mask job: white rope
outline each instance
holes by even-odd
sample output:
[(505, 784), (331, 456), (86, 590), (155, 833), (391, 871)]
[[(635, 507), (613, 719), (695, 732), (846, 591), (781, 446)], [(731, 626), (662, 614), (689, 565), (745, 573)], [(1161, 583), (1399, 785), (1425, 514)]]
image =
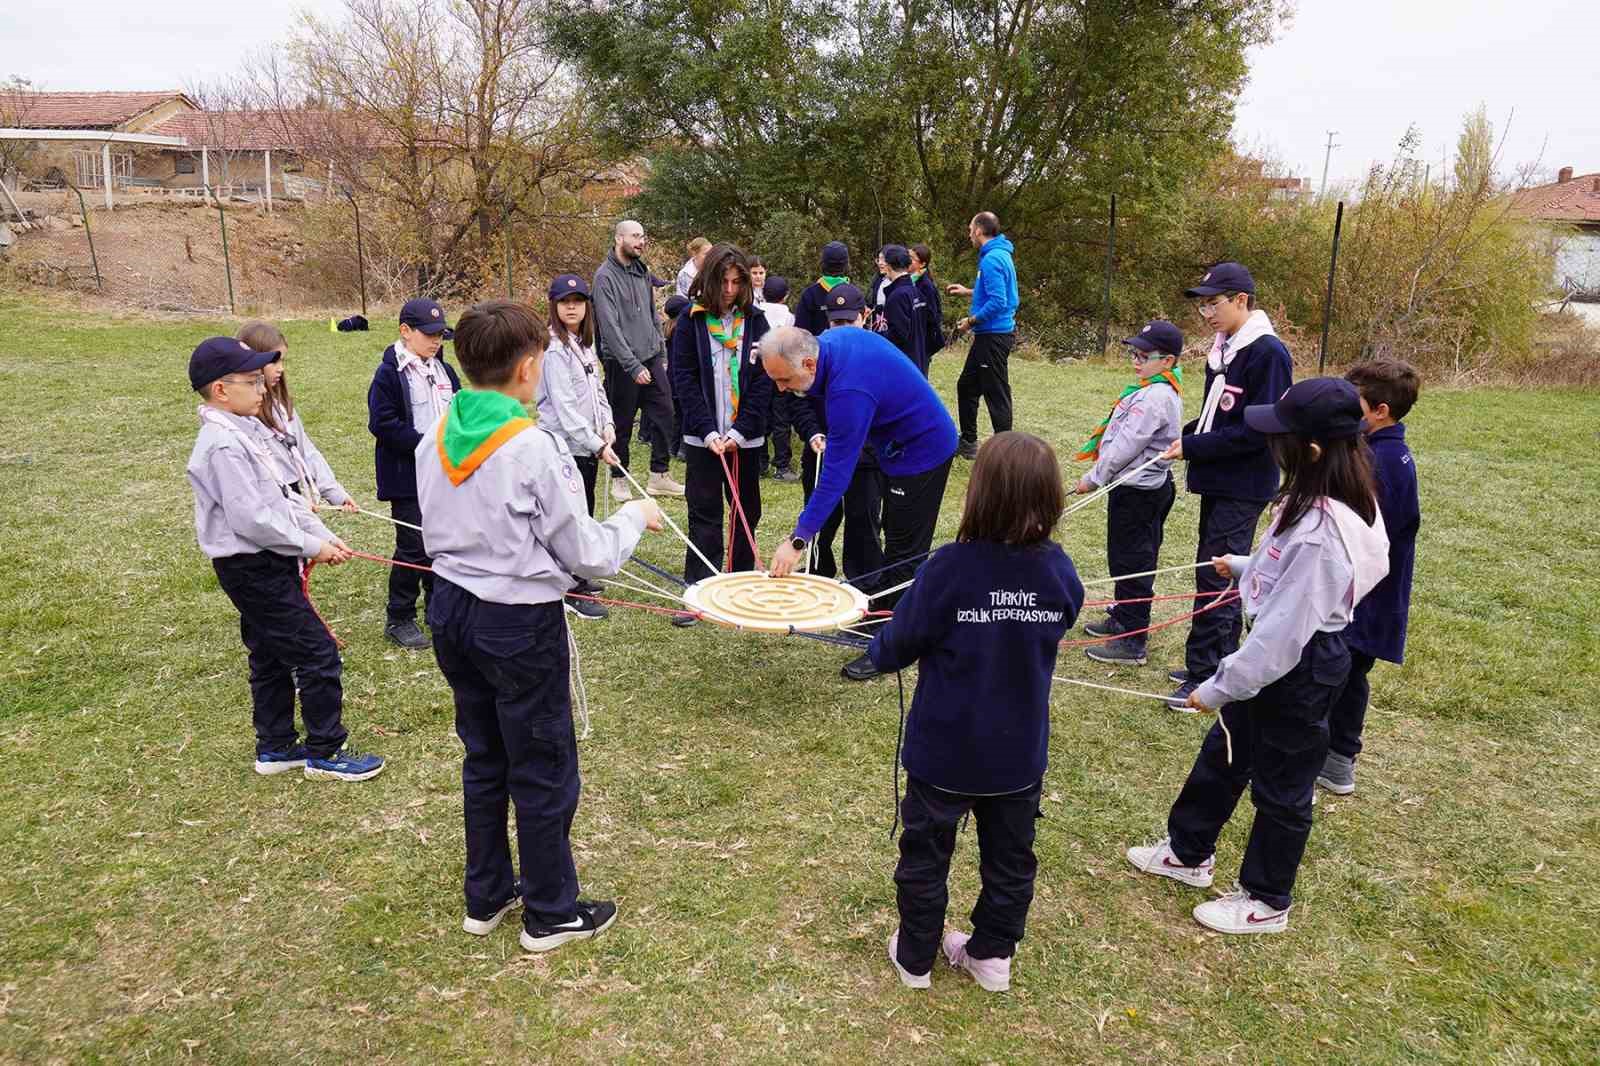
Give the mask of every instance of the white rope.
[[(662, 518), (667, 525), (702, 562), (714, 574), (721, 574), (721, 569), (711, 562), (700, 550), (683, 532), (668, 514), (662, 509)], [(614, 468), (621, 471), (624, 476), (639, 493), (643, 497), (648, 498), (648, 494), (625, 466), (618, 463)]]
[(910, 587), (915, 581), (915, 577), (899, 584), (872, 594), (867, 597), (869, 601), (901, 591)]
[(889, 616), (883, 616), (885, 617), (865, 618), (852, 624), (856, 626), (861, 626), (886, 623), (891, 620)]
[[(1098, 690), (1144, 698), (1159, 700), (1171, 706), (1170, 696), (1113, 686), (1057, 675), (1053, 675), (1053, 680)], [(1217, 723), (1224, 735), (1227, 761), (1231, 766), (1233, 755), (1231, 734), (1219, 710), (1216, 714)], [(1198, 713), (1192, 710), (1185, 710), (1181, 713)]]
[(1063, 512), (1064, 518), (1091, 504), (1125, 482), (1131, 479), (1150, 466), (1162, 460), (1163, 454), (1159, 453), (1149, 460), (1126, 472), (1115, 480), (1102, 487), (1082, 500), (1075, 503)]
[(1105, 584), (1110, 584), (1120, 581), (1134, 578), (1155, 576), (1170, 573), (1189, 571), (1212, 565), (1210, 559), (1203, 562), (1176, 565), (1147, 571), (1113, 576), (1104, 578), (1085, 580), (1081, 582), (1085, 586)]
[(574, 683), (573, 687), (577, 697), (576, 704), (579, 718), (582, 728), (577, 740), (587, 740), (592, 732), (589, 714), (587, 693), (582, 671), (581, 659), (577, 643), (570, 624), (566, 622), (567, 636), (571, 661), (571, 672)]
[[(384, 520), (393, 524), (422, 532), (421, 526), (399, 520), (388, 515), (357, 507), (355, 512)], [(341, 507), (327, 506), (319, 509), (319, 515), (330, 513), (339, 513), (345, 510)]]
[(635, 594), (658, 597), (664, 599), (682, 609), (683, 600), (679, 597), (656, 591), (615, 578), (609, 578), (601, 580), (601, 584), (623, 589)]

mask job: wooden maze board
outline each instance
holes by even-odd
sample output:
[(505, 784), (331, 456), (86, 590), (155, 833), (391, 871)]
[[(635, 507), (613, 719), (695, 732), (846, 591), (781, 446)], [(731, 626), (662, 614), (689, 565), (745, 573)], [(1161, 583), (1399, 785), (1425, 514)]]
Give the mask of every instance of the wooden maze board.
[(739, 572), (714, 575), (691, 585), (684, 593), (685, 605), (711, 619), (743, 629), (772, 632), (813, 631), (837, 628), (860, 620), (869, 608), (866, 596), (857, 589), (829, 578), (800, 573), (777, 579), (761, 572)]

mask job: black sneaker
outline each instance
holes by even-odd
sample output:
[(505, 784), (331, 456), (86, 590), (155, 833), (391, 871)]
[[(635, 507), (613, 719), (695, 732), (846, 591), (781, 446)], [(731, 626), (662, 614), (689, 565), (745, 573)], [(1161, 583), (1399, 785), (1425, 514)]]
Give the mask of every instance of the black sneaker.
[(409, 650), (422, 650), (431, 647), (431, 641), (414, 620), (406, 620), (401, 622), (391, 622), (385, 626), (385, 636), (393, 643), (402, 648)]
[(600, 590), (590, 586), (581, 585), (574, 588), (564, 599), (564, 605), (567, 612), (583, 619), (598, 620), (607, 618), (610, 614), (607, 606), (585, 597), (599, 596)]
[(617, 909), (614, 902), (577, 900), (577, 916), (570, 921), (553, 925), (545, 925), (530, 921), (526, 915), (519, 943), (525, 950), (536, 952), (550, 951), (574, 940), (593, 938), (611, 926), (616, 919)]
[(1187, 704), (1188, 696), (1198, 688), (1198, 682), (1184, 681), (1167, 697), (1167, 703), (1170, 708), (1179, 712), (1192, 714), (1197, 712)]
[(1085, 624), (1082, 629), (1087, 635), (1097, 638), (1113, 637), (1126, 631), (1124, 627), (1117, 622), (1111, 616), (1107, 615), (1104, 620)]
[(469, 910), (463, 921), (463, 931), (476, 936), (486, 936), (494, 930), (505, 916), (522, 902), (522, 881), (515, 880), (509, 897), (497, 908), (485, 914), (476, 914)]
[(958, 446), (957, 455), (964, 459), (971, 460), (975, 460), (977, 456), (978, 446), (976, 442), (962, 439)]
[(845, 679), (855, 681), (867, 681), (879, 676), (880, 672), (868, 655), (863, 654), (841, 668), (841, 676)]
[(687, 628), (695, 626), (698, 622), (698, 617), (693, 614), (685, 613), (674, 615), (670, 622), (674, 627), (683, 628)]
[(1146, 648), (1144, 643), (1134, 638), (1125, 637), (1111, 640), (1101, 645), (1088, 646), (1085, 650), (1086, 656), (1095, 661), (1115, 665), (1126, 665), (1141, 666), (1146, 663)]
[(1185, 668), (1181, 667), (1169, 671), (1168, 676), (1169, 680), (1176, 684), (1184, 684), (1190, 680), (1190, 672)]
[(774, 475), (774, 480), (783, 483), (798, 483), (803, 479), (799, 472), (786, 468), (778, 471)]

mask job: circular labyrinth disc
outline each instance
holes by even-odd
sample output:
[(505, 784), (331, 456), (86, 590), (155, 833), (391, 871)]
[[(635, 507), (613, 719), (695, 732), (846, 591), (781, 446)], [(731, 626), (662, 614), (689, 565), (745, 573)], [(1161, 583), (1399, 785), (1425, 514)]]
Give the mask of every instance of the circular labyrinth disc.
[(684, 591), (685, 604), (710, 618), (744, 629), (774, 632), (813, 631), (837, 628), (860, 620), (868, 609), (868, 600), (861, 591), (829, 578), (800, 573), (777, 579), (761, 572), (737, 572), (714, 575), (695, 583)]

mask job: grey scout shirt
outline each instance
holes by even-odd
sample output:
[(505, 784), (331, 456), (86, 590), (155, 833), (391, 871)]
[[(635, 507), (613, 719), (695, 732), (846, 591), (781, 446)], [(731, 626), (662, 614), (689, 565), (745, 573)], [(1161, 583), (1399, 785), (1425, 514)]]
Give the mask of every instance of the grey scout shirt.
[(573, 575), (592, 580), (617, 574), (645, 530), (644, 519), (635, 508), (623, 508), (602, 524), (589, 516), (581, 477), (565, 444), (549, 429), (531, 425), (492, 452), (459, 486), (451, 483), (439, 459), (437, 435), (447, 420), (441, 419), (426, 431), (416, 450), (417, 483), (424, 539), (432, 556), (434, 573), (486, 601), (504, 604), (537, 604), (559, 601), (574, 585)]
[(1276, 514), (1266, 536), (1251, 556), (1229, 555), (1226, 559), (1238, 586), (1244, 611), (1254, 622), (1242, 646), (1219, 663), (1216, 673), (1195, 691), (1207, 708), (1219, 709), (1225, 704), (1247, 700), (1290, 672), (1298, 663), (1306, 645), (1317, 632), (1340, 632), (1350, 623), (1360, 597), (1383, 573), (1372, 568), (1379, 548), (1384, 554), (1381, 569), (1386, 572), (1387, 537), (1380, 517), (1363, 535), (1364, 541), (1354, 550), (1370, 563), (1361, 588), (1357, 586), (1355, 558), (1331, 512), (1315, 507), (1286, 532), (1278, 530)]
[(657, 327), (649, 271), (642, 259), (623, 264), (613, 251), (600, 265), (595, 274), (593, 304), (596, 317), (597, 344), (601, 357), (614, 361), (630, 376), (636, 374), (643, 364), (664, 352), (664, 341)]
[(260, 435), (256, 418), (237, 416), (204, 404), (200, 406), (201, 427), (185, 471), (194, 493), (195, 524), (199, 548), (210, 559), (269, 551), (283, 556), (314, 558), (334, 535), (302, 503), (292, 502)]
[[(1101, 441), (1099, 457), (1087, 477), (1095, 484), (1103, 486), (1116, 480), (1119, 475), (1159, 455), (1180, 435), (1183, 418), (1182, 397), (1164, 381), (1157, 381), (1120, 400), (1115, 407)], [(1167, 481), (1171, 465), (1171, 461), (1154, 463), (1123, 484), (1142, 489), (1158, 488)]]
[(314, 492), (322, 501), (338, 507), (352, 498), (338, 481), (326, 459), (310, 438), (298, 413), (287, 417), (279, 406), (276, 411), (279, 424), (286, 426), (283, 432), (276, 432), (258, 419), (251, 419), (261, 431), (268, 448), (289, 482), (309, 480), (312, 484), (302, 486), (308, 494)]
[(574, 455), (595, 456), (605, 447), (604, 430), (614, 425), (613, 416), (600, 381), (594, 350), (584, 347), (575, 339), (560, 341), (552, 337), (547, 348), (536, 400), (540, 424), (556, 433)]

